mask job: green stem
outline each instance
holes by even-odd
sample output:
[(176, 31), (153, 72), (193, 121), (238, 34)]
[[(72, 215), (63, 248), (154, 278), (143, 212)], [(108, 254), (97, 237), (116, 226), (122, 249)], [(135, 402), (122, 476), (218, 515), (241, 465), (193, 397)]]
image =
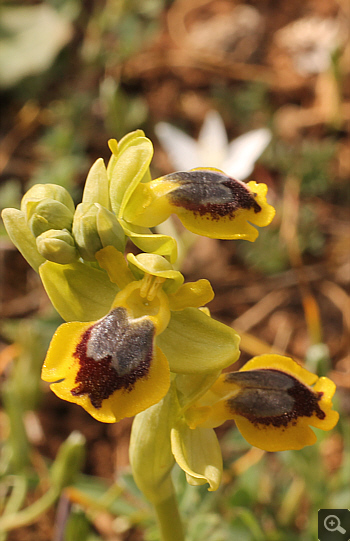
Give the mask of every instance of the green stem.
[(161, 534), (161, 541), (184, 541), (184, 531), (179, 512), (175, 494), (173, 493), (170, 497), (160, 503), (154, 505), (156, 511)]
[(24, 509), (18, 512), (3, 516), (0, 520), (0, 531), (3, 532), (7, 531), (30, 524), (40, 517), (40, 515), (50, 508), (55, 502), (59, 495), (59, 491), (54, 487), (52, 487), (39, 499), (31, 505)]

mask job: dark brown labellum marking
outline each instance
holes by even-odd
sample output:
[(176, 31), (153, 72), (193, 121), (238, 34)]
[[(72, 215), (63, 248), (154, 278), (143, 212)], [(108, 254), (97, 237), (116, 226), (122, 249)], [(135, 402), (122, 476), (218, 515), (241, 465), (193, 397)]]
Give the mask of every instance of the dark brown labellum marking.
[(216, 171), (197, 170), (195, 171), (173, 173), (164, 177), (167, 181), (173, 181), (179, 185), (172, 191), (168, 195), (172, 205), (182, 207), (202, 216), (208, 214), (212, 220), (218, 220), (223, 217), (228, 217), (233, 218), (236, 211), (242, 209), (248, 210), (253, 209), (255, 213), (261, 212), (261, 207), (256, 201), (252, 193), (243, 182), (234, 179)]
[(228, 374), (226, 380), (240, 385), (243, 389), (233, 398), (228, 400), (228, 404), (232, 412), (242, 415), (254, 424), (271, 425), (277, 427), (287, 427), (290, 423), (295, 424), (299, 417), (310, 417), (314, 414), (320, 419), (325, 419), (325, 414), (318, 405), (323, 393), (315, 393), (311, 389), (289, 374), (275, 369), (261, 369)]
[(147, 377), (153, 355), (153, 346), (154, 326), (150, 319), (128, 320), (126, 308), (118, 307), (113, 310), (105, 317), (89, 328), (83, 335), (73, 355), (78, 359), (80, 366), (75, 381), (77, 385), (72, 391), (73, 396), (88, 394), (92, 404), (97, 409), (101, 407), (103, 401), (113, 394), (117, 390), (123, 389), (130, 392), (138, 379)]

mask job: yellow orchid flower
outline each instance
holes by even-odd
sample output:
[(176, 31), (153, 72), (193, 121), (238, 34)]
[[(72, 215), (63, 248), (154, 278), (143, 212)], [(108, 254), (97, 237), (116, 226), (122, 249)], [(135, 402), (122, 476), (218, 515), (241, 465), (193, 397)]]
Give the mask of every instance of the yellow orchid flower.
[(242, 239), (253, 241), (258, 237), (258, 231), (251, 224), (262, 227), (268, 225), (272, 220), (275, 214), (274, 208), (266, 202), (267, 185), (253, 182), (246, 183), (233, 179), (221, 171), (209, 168), (207, 169), (196, 169), (186, 172), (176, 172), (152, 181), (138, 184), (124, 209), (124, 219), (138, 226), (153, 227), (163, 222), (172, 214), (177, 214), (185, 227), (195, 233), (213, 238), (226, 239)]
[(251, 444), (267, 451), (296, 450), (315, 443), (316, 437), (310, 426), (330, 431), (337, 423), (339, 416), (332, 408), (331, 400), (335, 390), (335, 385), (330, 379), (313, 374), (288, 357), (270, 354), (266, 354), (251, 359), (239, 372), (222, 373), (215, 383), (187, 413), (187, 421), (190, 427), (216, 427), (228, 419), (233, 419), (244, 438)]

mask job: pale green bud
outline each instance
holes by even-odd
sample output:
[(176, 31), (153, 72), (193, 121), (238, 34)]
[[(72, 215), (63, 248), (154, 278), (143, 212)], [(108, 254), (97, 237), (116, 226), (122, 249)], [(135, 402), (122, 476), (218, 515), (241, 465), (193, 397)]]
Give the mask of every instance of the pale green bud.
[(69, 208), (62, 203), (53, 199), (47, 198), (38, 202), (34, 201), (28, 201), (26, 205), (28, 224), (35, 237), (40, 235), (45, 231), (53, 229), (65, 229), (70, 230), (72, 226), (73, 214)]
[(118, 251), (124, 252), (126, 242), (126, 238), (122, 227), (116, 217), (113, 213), (102, 206), (96, 203), (96, 205), (99, 209), (97, 213), (97, 225), (98, 233), (102, 243), (103, 247), (111, 245), (115, 247)]
[(72, 232), (80, 254), (83, 259), (87, 261), (95, 261), (95, 253), (103, 248), (101, 240), (98, 234), (96, 222), (96, 216), (99, 208), (93, 203), (80, 203), (77, 207), (74, 215)]
[(75, 208), (74, 203), (70, 195), (66, 189), (61, 186), (53, 184), (36, 184), (29, 189), (23, 197), (21, 203), (21, 211), (24, 212), (28, 221), (29, 217), (27, 211), (27, 206), (28, 202), (38, 202), (48, 198), (60, 202), (68, 208), (73, 215)]
[(53, 486), (59, 490), (61, 490), (66, 486), (73, 482), (76, 474), (80, 472), (85, 456), (85, 445), (86, 441), (84, 436), (79, 431), (73, 431), (60, 447), (56, 459), (51, 468), (51, 481)]
[(74, 217), (73, 224), (73, 235), (80, 254), (82, 258), (88, 261), (94, 261), (96, 252), (109, 245), (113, 246), (120, 251), (124, 251), (125, 245), (125, 235), (119, 223), (114, 214), (97, 203), (80, 203), (77, 207)]
[(50, 261), (61, 264), (66, 264), (70, 263), (79, 257), (73, 237), (66, 229), (58, 230), (51, 229), (51, 230), (46, 231), (37, 237), (36, 242), (38, 251), (41, 256)]

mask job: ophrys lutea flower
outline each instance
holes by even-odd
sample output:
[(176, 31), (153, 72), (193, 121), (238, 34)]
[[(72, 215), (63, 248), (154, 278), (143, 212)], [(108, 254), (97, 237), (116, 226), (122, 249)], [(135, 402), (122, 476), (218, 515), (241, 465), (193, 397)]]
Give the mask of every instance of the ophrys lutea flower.
[(221, 171), (214, 169), (196, 169), (185, 172), (176, 172), (146, 183), (141, 183), (136, 187), (132, 197), (124, 208), (124, 216), (126, 220), (139, 226), (153, 227), (163, 222), (172, 214), (177, 214), (179, 218), (187, 229), (197, 234), (213, 238), (224, 239), (242, 239), (253, 241), (258, 237), (258, 231), (252, 224), (262, 227), (268, 225), (274, 217), (275, 209), (266, 202), (267, 185), (252, 181), (246, 184), (230, 177)]
[(222, 373), (215, 383), (187, 413), (190, 426), (216, 427), (228, 419), (233, 419), (245, 439), (253, 445), (268, 451), (279, 451), (289, 449), (299, 449), (315, 443), (316, 435), (310, 427), (315, 427), (326, 431), (334, 428), (339, 416), (332, 408), (332, 398), (335, 391), (335, 384), (325, 376), (320, 378), (307, 370), (290, 358), (278, 355), (266, 354), (250, 359), (239, 372)]
[(112, 247), (106, 247), (96, 254), (100, 266), (107, 271), (109, 278), (120, 290), (116, 295), (106, 315), (96, 321), (71, 321), (60, 326), (53, 338), (42, 371), (43, 379), (51, 383), (51, 389), (62, 399), (79, 404), (98, 420), (105, 422), (114, 422), (134, 415), (160, 401), (168, 391), (170, 383), (170, 372), (189, 374), (217, 370), (229, 365), (237, 359), (239, 337), (233, 330), (203, 314), (198, 307), (212, 300), (213, 294), (209, 281), (203, 280), (193, 283), (182, 284), (183, 278), (163, 257), (149, 254), (128, 255), (129, 268), (122, 254)]

